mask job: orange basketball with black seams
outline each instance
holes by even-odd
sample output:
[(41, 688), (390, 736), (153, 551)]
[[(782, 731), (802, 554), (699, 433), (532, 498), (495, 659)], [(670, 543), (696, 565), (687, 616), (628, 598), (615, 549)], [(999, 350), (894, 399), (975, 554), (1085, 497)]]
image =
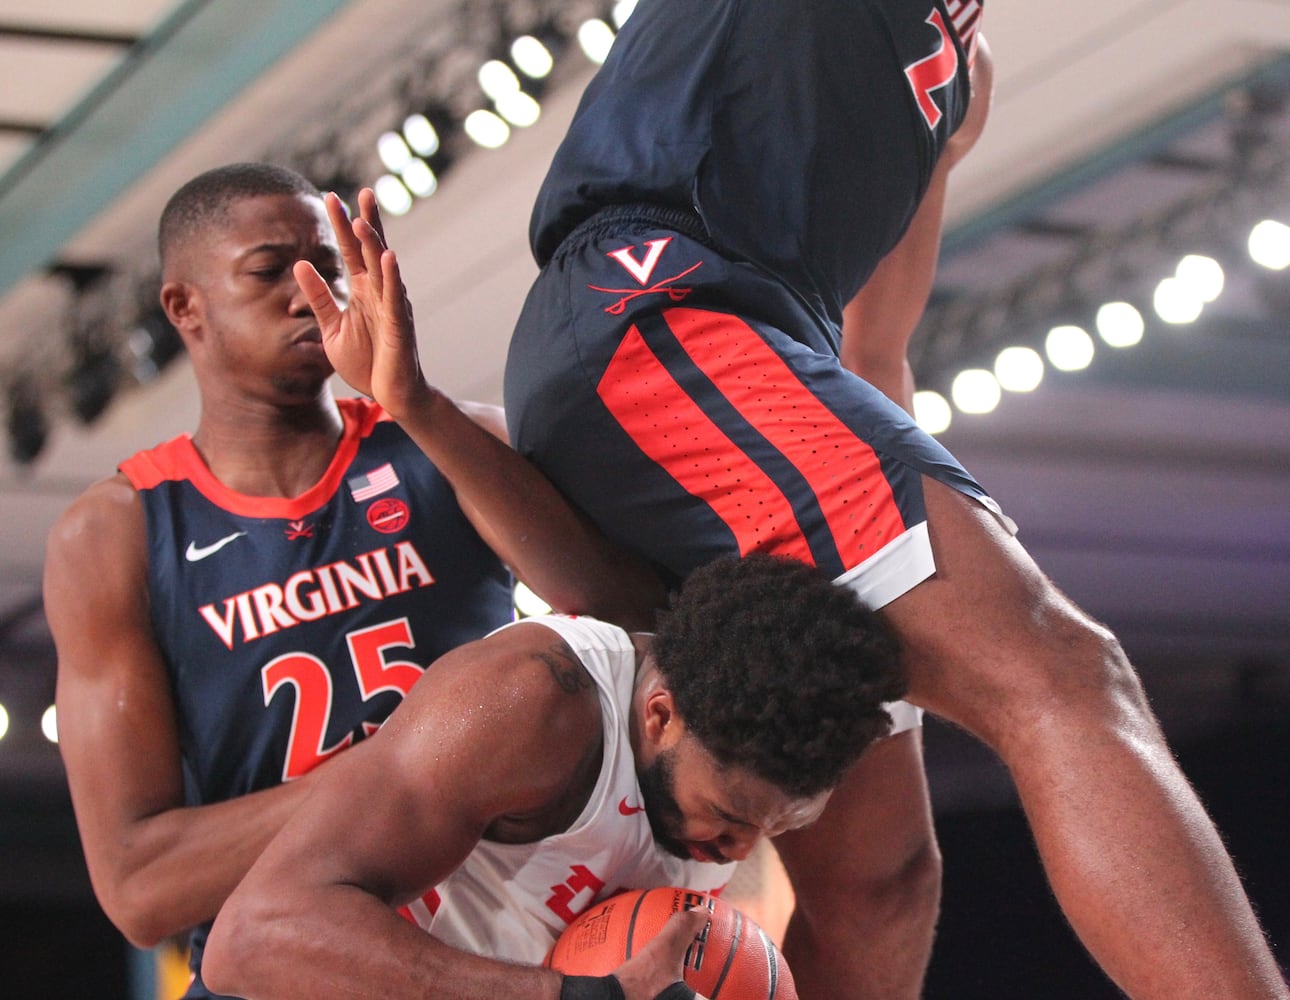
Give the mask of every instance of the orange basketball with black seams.
[(682, 888), (668, 887), (623, 892), (595, 905), (579, 916), (560, 937), (543, 964), (571, 975), (603, 976), (613, 972), (652, 939), (674, 913), (702, 906), (711, 916), (703, 933), (691, 944), (685, 955), (685, 983), (709, 1000), (798, 1000), (790, 969), (775, 943), (749, 916), (715, 896)]

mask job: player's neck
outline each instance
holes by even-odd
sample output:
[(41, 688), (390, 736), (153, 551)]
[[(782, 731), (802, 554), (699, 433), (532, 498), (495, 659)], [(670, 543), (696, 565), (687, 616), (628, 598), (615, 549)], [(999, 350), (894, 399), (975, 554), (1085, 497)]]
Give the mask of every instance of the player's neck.
[(296, 407), (266, 407), (253, 404), (240, 407), (205, 408), (192, 442), (214, 476), (229, 489), (251, 496), (294, 497), (302, 494), (320, 480), (333, 458), (343, 431), (343, 421), (335, 401), (330, 396)]

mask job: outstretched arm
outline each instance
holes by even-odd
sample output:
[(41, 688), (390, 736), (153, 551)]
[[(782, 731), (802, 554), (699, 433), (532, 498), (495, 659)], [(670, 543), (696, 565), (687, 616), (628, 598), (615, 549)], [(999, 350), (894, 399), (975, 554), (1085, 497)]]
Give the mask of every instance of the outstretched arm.
[(343, 311), (310, 263), (297, 262), (294, 273), (318, 317), (326, 351), (338, 373), (355, 389), (371, 396), (386, 409), (452, 483), (462, 507), (481, 534), (513, 571), (558, 611), (589, 614), (630, 627), (651, 627), (653, 610), (665, 602), (664, 587), (646, 564), (611, 545), (531, 464), (477, 424), (424, 377), (417, 351), (412, 311), (395, 253), (384, 245), (374, 194), (366, 189), (359, 195), (360, 217), (350, 221), (339, 198), (329, 193), (325, 201), (351, 280), (351, 299)]

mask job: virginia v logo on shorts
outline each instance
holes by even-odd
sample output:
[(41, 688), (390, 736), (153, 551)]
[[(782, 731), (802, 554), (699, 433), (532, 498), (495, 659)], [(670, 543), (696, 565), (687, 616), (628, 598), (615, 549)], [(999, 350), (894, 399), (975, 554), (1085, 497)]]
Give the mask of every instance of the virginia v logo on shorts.
[(192, 562), (200, 561), (217, 552), (228, 544), (236, 539), (245, 535), (246, 531), (238, 531), (222, 538), (206, 546), (199, 547), (194, 541), (190, 541), (185, 554), (187, 561)]
[(658, 293), (666, 294), (674, 302), (682, 302), (693, 289), (686, 287), (676, 287), (674, 283), (686, 277), (701, 266), (702, 262), (696, 262), (679, 273), (663, 279), (651, 285), (654, 272), (663, 252), (671, 241), (672, 237), (646, 241), (646, 253), (639, 259), (632, 253), (637, 247), (627, 246), (606, 254), (626, 270), (641, 287), (637, 289), (588, 285), (589, 289), (621, 296), (617, 301), (604, 310), (611, 315), (622, 315), (630, 302), (641, 296)]

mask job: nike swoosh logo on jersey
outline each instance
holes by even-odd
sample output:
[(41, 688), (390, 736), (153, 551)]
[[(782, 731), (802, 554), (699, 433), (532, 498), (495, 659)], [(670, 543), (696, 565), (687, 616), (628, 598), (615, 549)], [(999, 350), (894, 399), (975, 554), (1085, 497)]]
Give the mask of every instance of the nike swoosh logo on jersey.
[(222, 538), (204, 547), (199, 547), (191, 540), (185, 553), (186, 559), (190, 562), (200, 561), (217, 552), (228, 544), (236, 539), (245, 535), (246, 531), (238, 531)]
[(628, 803), (628, 799), (625, 795), (618, 805), (618, 810), (622, 816), (631, 816), (645, 811), (642, 806), (633, 806)]

